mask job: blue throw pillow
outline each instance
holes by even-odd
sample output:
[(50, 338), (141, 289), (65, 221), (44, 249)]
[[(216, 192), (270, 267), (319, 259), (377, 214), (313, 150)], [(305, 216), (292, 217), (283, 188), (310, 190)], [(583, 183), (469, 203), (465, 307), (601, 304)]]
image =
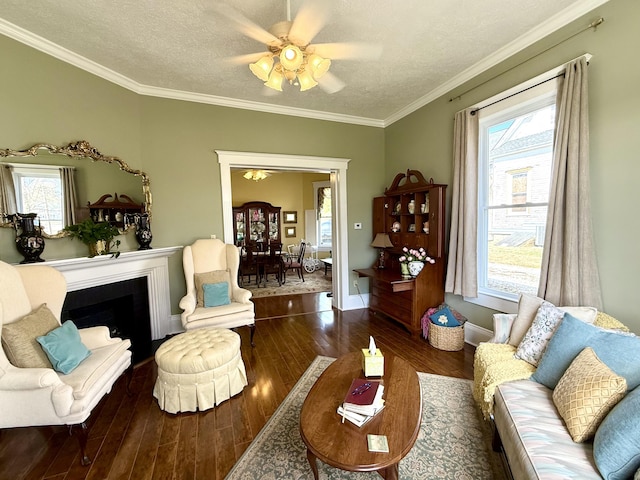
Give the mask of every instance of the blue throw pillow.
[(623, 398), (604, 419), (596, 431), (593, 444), (593, 455), (598, 469), (605, 480), (620, 480), (631, 479), (635, 471), (640, 468), (640, 414), (640, 387), (637, 387)]
[(554, 390), (560, 379), (575, 357), (586, 347), (591, 347), (600, 359), (604, 363), (617, 374), (627, 379), (628, 390), (632, 390), (640, 384), (640, 337), (609, 331), (584, 323), (567, 313), (554, 334), (551, 338), (534, 374), (532, 379)]
[(448, 307), (443, 307), (443, 308), (434, 313), (429, 317), (432, 323), (441, 326), (451, 327), (455, 327), (460, 326), (459, 322)]
[(84, 359), (88, 357), (91, 353), (82, 342), (77, 328), (72, 321), (68, 320), (59, 327), (53, 330), (46, 335), (35, 338), (41, 345), (55, 370), (64, 374), (68, 374), (76, 368)]
[(204, 307), (215, 307), (230, 304), (230, 301), (227, 282), (215, 283), (203, 284), (204, 298)]

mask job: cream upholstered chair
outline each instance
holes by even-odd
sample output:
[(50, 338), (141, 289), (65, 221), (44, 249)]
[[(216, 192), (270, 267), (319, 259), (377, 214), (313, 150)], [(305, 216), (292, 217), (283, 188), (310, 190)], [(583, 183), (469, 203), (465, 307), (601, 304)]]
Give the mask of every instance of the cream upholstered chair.
[[(60, 316), (66, 293), (66, 282), (64, 276), (52, 267), (36, 265), (13, 266), (0, 261), (0, 329), (4, 330), (0, 361), (0, 428), (51, 425), (68, 425), (70, 430), (76, 433), (80, 442), (82, 464), (87, 466), (91, 461), (86, 454), (88, 428), (85, 422), (104, 395), (110, 392), (117, 379), (128, 369), (132, 374), (130, 341), (110, 337), (109, 329), (104, 326), (79, 329), (80, 339), (91, 354), (67, 374), (60, 373), (49, 367), (26, 368), (14, 366), (9, 359), (21, 365), (42, 362), (33, 358), (33, 354), (41, 355), (45, 362), (47, 357), (34, 338), (29, 338), (30, 333), (38, 331), (47, 321), (55, 330), (60, 324)], [(38, 312), (47, 309), (39, 308), (45, 303), (48, 308), (46, 321), (34, 319)], [(33, 345), (31, 352), (29, 344)]]
[[(205, 327), (234, 328), (248, 325), (251, 329), (251, 345), (254, 345), (253, 339), (255, 331), (255, 315), (254, 304), (250, 299), (252, 295), (251, 291), (238, 287), (238, 272), (240, 260), (240, 253), (238, 247), (225, 243), (218, 239), (198, 239), (190, 246), (186, 246), (183, 251), (183, 265), (185, 276), (187, 293), (181, 300), (179, 306), (184, 310), (181, 316), (182, 325), (187, 330)], [(225, 281), (228, 285), (228, 303), (209, 307), (205, 306), (203, 291), (206, 285), (223, 284)]]

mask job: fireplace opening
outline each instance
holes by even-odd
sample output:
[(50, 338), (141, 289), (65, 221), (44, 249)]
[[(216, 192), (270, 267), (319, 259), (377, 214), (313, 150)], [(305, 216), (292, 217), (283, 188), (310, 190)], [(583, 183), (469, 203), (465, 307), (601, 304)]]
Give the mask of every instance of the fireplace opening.
[(68, 292), (62, 310), (61, 321), (72, 320), (78, 328), (83, 328), (95, 326), (107, 326), (112, 336), (131, 339), (133, 362), (137, 363), (146, 359), (151, 355), (151, 331), (147, 279), (142, 277), (132, 279), (88, 288), (80, 290)]

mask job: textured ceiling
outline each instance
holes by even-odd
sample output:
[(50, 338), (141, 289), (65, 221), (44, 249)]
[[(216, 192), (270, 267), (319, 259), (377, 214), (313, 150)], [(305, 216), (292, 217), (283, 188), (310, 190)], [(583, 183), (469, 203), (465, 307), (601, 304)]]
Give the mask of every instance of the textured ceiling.
[[(365, 124), (387, 124), (419, 107), (444, 89), (458, 84), (608, 0), (360, 0), (327, 0), (330, 13), (326, 24), (311, 43), (338, 42), (364, 42), (382, 47), (379, 60), (333, 60), (330, 72), (347, 84), (341, 91), (330, 95), (318, 87), (305, 92), (285, 84), (283, 93), (269, 90), (245, 66), (230, 62), (229, 57), (266, 50), (264, 46), (241, 33), (212, 7), (216, 0), (184, 0), (176, 2), (162, 2), (158, 0), (38, 0), (2, 0), (0, 7), (0, 32), (140, 93), (322, 118), (333, 118)], [(267, 28), (287, 17), (286, 0), (229, 0), (225, 2), (260, 26)], [(295, 17), (302, 1), (291, 0), (291, 16)]]

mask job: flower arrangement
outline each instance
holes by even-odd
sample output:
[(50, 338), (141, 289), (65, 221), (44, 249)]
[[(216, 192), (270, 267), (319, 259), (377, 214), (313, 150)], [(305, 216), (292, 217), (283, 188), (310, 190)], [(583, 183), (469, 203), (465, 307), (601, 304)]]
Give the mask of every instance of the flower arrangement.
[(403, 255), (398, 258), (400, 263), (409, 263), (413, 261), (419, 261), (425, 263), (435, 264), (435, 260), (428, 256), (426, 251), (421, 247), (417, 249), (410, 249), (406, 246), (402, 248)]

